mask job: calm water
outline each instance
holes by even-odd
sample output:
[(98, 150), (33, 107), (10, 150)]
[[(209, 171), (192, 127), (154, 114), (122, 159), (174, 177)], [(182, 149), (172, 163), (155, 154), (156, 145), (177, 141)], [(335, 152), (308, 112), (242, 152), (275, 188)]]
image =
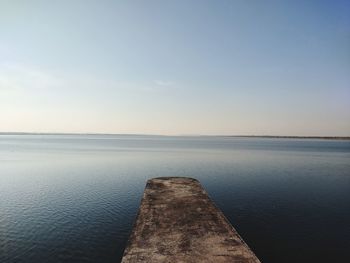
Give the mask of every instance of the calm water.
[(350, 141), (265, 139), (194, 137), (120, 136), (48, 135), (0, 135), (0, 262), (119, 262), (138, 208), (147, 178), (162, 176), (189, 176), (199, 179), (209, 194), (252, 249), (263, 262), (350, 262)]

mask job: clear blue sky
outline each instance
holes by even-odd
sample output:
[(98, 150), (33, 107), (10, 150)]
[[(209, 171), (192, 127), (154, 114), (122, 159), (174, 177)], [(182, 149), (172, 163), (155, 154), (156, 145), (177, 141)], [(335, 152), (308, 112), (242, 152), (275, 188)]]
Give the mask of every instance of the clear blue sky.
[(350, 1), (297, 0), (283, 1), (237, 1), (187, 1), (76, 1), (30, 1), (2, 0), (0, 4), (0, 131), (135, 133), (158, 134), (234, 134), (309, 135), (327, 135), (350, 136)]

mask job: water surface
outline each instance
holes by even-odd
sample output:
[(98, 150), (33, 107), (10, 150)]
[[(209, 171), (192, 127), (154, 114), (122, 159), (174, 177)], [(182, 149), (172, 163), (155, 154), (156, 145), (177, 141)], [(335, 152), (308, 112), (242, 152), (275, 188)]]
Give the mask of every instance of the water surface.
[(350, 262), (350, 152), (350, 141), (211, 137), (116, 136), (108, 135), (0, 135), (0, 262), (119, 262), (138, 208), (146, 180), (157, 176), (187, 176), (199, 179), (211, 197), (259, 258), (264, 262)]

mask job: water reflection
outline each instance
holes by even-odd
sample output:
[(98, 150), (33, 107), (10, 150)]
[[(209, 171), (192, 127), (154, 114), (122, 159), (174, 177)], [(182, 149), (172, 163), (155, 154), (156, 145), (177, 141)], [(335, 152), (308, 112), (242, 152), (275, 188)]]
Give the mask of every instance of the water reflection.
[(264, 262), (328, 262), (331, 258), (334, 263), (349, 258), (347, 250), (350, 245), (350, 230), (348, 224), (350, 220), (350, 141), (258, 139), (195, 137), (119, 136), (72, 136), (24, 135), (10, 136), (0, 135), (0, 262), (117, 262), (121, 256), (138, 207), (145, 183), (148, 178), (160, 176), (190, 176), (200, 180), (210, 195), (254, 251)]

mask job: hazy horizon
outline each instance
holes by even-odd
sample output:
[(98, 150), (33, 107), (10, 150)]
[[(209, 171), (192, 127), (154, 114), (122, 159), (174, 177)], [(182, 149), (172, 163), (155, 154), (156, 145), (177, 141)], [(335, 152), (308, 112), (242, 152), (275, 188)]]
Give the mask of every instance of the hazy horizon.
[(0, 132), (59, 133), (143, 134), (154, 135), (253, 135), (286, 136), (350, 136), (350, 2), (341, 0), (331, 1), (194, 1), (56, 1), (14, 1), (0, 2)]
[(347, 140), (350, 139), (350, 136), (339, 136), (325, 135), (321, 136), (313, 135), (285, 135), (257, 134), (162, 134), (140, 133), (106, 133), (84, 132), (72, 132), (74, 133), (66, 132), (12, 132), (0, 131), (0, 135), (78, 135), (76, 136), (83, 135), (95, 135), (118, 136), (140, 136), (173, 137), (171, 136), (178, 137), (236, 137), (253, 137), (262, 138), (266, 137), (277, 138), (328, 138), (330, 139), (335, 138), (343, 138)]

